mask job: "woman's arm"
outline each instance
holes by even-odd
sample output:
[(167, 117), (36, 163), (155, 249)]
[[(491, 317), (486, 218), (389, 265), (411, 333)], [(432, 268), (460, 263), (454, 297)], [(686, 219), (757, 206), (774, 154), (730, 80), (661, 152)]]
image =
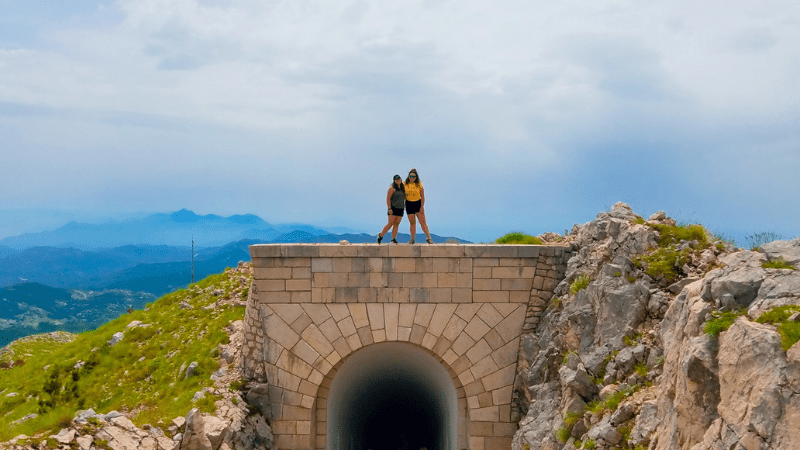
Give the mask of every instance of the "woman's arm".
[(390, 187), (388, 190), (387, 197), (386, 202), (387, 200), (387, 207), (390, 211), (391, 209), (391, 198), (395, 190), (394, 188)]
[(424, 192), (424, 188), (421, 184), (420, 186), (420, 197), (421, 201), (420, 208), (420, 212), (424, 214), (425, 197)]

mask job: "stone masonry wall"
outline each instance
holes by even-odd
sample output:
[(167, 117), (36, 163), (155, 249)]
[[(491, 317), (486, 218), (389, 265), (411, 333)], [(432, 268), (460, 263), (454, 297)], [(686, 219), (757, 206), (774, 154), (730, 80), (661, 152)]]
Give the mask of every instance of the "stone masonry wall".
[(272, 423), (279, 449), (325, 448), (327, 390), (343, 360), (362, 347), (384, 341), (401, 341), (422, 347), (438, 359), (451, 374), (459, 396), (459, 449), (508, 448), (517, 425), (511, 422), (510, 407), (521, 333), (534, 327), (553, 290), (564, 275), (571, 247), (549, 246), (461, 245), (280, 244), (250, 246), (255, 274), (246, 312), (242, 367), (247, 378), (268, 381)]

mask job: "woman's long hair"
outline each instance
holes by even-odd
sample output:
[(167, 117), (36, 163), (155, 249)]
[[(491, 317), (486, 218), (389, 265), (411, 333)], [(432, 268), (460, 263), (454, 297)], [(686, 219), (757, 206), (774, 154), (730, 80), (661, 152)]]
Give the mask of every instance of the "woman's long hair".
[[(405, 186), (402, 180), (401, 178), (400, 180), (399, 190), (403, 192), (405, 192)], [(398, 190), (398, 186), (397, 185), (394, 181), (394, 178), (393, 181), (391, 185), (391, 188)]]
[[(419, 177), (419, 175), (416, 169), (414, 168), (413, 168), (409, 171), (409, 175), (413, 172), (416, 176), (414, 183), (418, 186), (419, 186), (421, 181)], [(405, 181), (405, 183), (411, 183), (410, 179), (408, 176)]]

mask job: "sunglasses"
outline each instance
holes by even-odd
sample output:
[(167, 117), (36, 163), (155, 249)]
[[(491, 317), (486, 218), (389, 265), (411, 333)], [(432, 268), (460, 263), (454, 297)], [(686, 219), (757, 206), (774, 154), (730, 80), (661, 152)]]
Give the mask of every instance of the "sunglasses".
[(409, 175), (409, 178), (416, 178), (416, 175)]

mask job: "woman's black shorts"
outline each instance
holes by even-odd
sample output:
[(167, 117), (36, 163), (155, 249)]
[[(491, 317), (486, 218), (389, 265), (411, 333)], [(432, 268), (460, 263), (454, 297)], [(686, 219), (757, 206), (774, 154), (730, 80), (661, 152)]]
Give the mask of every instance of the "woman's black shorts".
[(389, 215), (401, 217), (403, 217), (404, 213), (404, 209), (400, 208), (399, 209), (397, 208), (392, 207), (391, 209), (391, 213), (386, 212)]
[(406, 212), (410, 215), (415, 214), (419, 212), (421, 207), (421, 200), (417, 200), (419, 201), (406, 201), (405, 205), (406, 209)]

